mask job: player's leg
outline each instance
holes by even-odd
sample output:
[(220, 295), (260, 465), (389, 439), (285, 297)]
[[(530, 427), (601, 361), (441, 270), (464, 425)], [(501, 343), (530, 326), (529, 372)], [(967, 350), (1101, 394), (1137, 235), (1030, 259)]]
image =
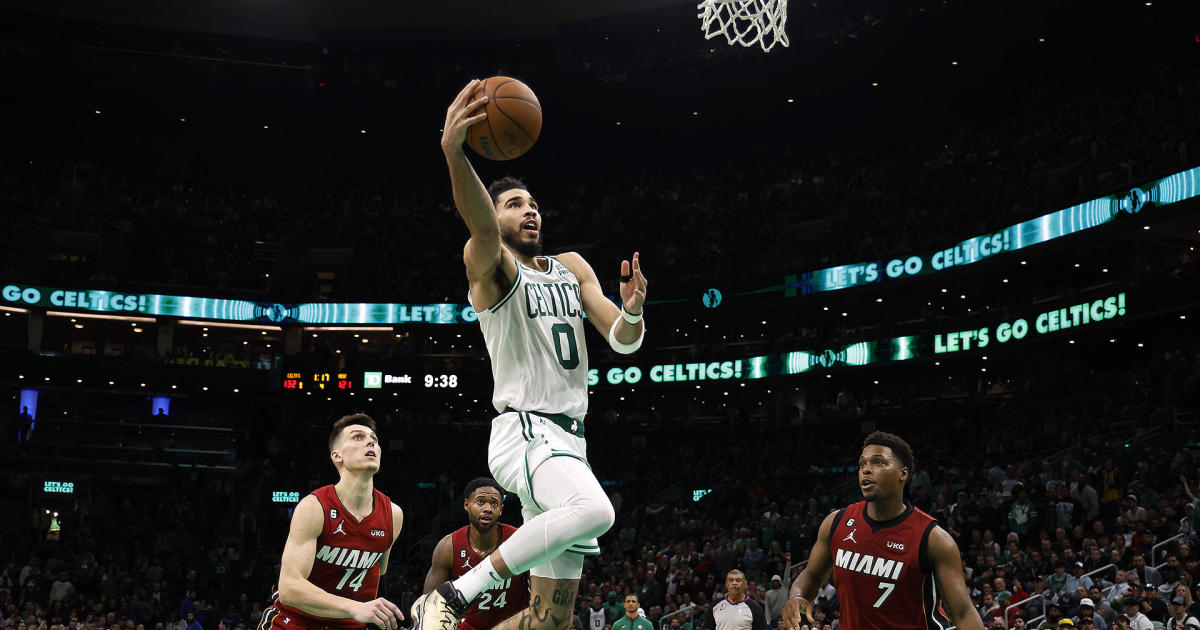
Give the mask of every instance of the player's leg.
[[(467, 602), (501, 581), (547, 563), (565, 553), (576, 555), (599, 552), (593, 540), (609, 530), (615, 517), (611, 503), (586, 463), (573, 457), (558, 456), (547, 459), (535, 470), (530, 479), (531, 517), (490, 556), (466, 574), (455, 580), (454, 586)], [(580, 577), (555, 575), (546, 577)]]
[[(610, 529), (615, 517), (611, 503), (585, 461), (568, 456), (547, 454), (554, 436), (541, 435), (544, 451), (533, 454), (534, 464), (530, 465), (528, 426), (521, 424), (518, 412), (510, 412), (495, 419), (488, 463), (495, 477), (505, 488), (517, 493), (529, 514), (521, 528), (486, 559), (453, 583), (444, 583), (431, 592), (417, 599), (412, 608), (413, 630), (453, 630), (471, 601), (504, 580), (563, 555), (572, 556), (599, 553), (595, 538)], [(565, 442), (561, 451), (584, 454), (586, 446)], [(573, 577), (578, 579), (582, 565), (581, 556)]]
[[(558, 579), (533, 575), (530, 579), (530, 606), (496, 626), (491, 630), (566, 630), (571, 626), (579, 581), (579, 577)], [(562, 554), (561, 558), (567, 559), (571, 554)], [(580, 568), (582, 565), (582, 556), (578, 556)]]

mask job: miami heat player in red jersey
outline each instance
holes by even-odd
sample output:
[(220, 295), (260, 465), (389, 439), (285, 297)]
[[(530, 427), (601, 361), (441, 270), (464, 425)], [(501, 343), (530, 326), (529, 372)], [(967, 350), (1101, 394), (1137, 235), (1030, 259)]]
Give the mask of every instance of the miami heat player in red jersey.
[(342, 417), (334, 425), (329, 440), (330, 456), (341, 477), (337, 484), (320, 488), (304, 498), (296, 507), (281, 562), (278, 600), (264, 612), (258, 630), (295, 630), (358, 629), (371, 622), (387, 630), (394, 630), (404, 617), (398, 606), (377, 596), (380, 577), (386, 571), (391, 547), (402, 526), (403, 512), (373, 486), (373, 476), (379, 469), (381, 453), (373, 419), (363, 413)]
[[(464, 506), (470, 524), (444, 537), (435, 548), (430, 570), (426, 578), (424, 592), (430, 592), (447, 579), (459, 577), (477, 565), (514, 532), (517, 528), (497, 522), (503, 507), (502, 489), (496, 481), (488, 478), (478, 478), (469, 483), (464, 493)], [(458, 630), (488, 630), (528, 607), (529, 587), (525, 574), (508, 579), (481, 594), (464, 613), (458, 625)]]
[(858, 464), (860, 486), (864, 500), (827, 516), (820, 528), (818, 538), (810, 552), (808, 565), (795, 581), (781, 618), (784, 629), (797, 630), (803, 616), (812, 622), (811, 603), (821, 583), (833, 572), (842, 630), (943, 630), (955, 624), (961, 630), (985, 630), (981, 619), (973, 607), (964, 581), (959, 551), (953, 539), (933, 518), (903, 501), (905, 485), (916, 467), (910, 446), (903, 439), (889, 433), (875, 432), (867, 437)]

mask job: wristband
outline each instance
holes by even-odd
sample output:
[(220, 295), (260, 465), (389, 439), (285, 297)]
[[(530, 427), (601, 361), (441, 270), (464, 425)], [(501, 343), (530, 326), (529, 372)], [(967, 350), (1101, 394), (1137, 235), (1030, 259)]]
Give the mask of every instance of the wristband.
[(631, 325), (635, 325), (642, 321), (644, 310), (643, 313), (632, 314), (625, 310), (623, 304), (620, 310), (622, 318), (627, 323)]
[(623, 354), (630, 354), (639, 349), (643, 342), (645, 331), (645, 326), (643, 326), (636, 341), (628, 344), (620, 342), (616, 337), (616, 329), (620, 320), (614, 320), (608, 335), (608, 339), (610, 346), (617, 352)]

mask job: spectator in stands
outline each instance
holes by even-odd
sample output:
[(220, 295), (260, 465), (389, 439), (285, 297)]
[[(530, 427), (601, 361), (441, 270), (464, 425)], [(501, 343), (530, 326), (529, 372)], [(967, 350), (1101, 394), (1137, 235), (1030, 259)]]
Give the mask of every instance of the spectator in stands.
[(1169, 614), (1168, 608), (1158, 595), (1157, 585), (1150, 583), (1143, 585), (1141, 611), (1153, 622), (1165, 622)]
[(1144, 555), (1140, 554), (1134, 554), (1132, 560), (1133, 572), (1137, 574), (1140, 583), (1144, 585), (1158, 585), (1163, 583), (1162, 577), (1157, 570), (1147, 564)]
[(1053, 573), (1048, 580), (1048, 590), (1055, 600), (1065, 593), (1070, 593), (1067, 589), (1067, 583), (1071, 576), (1067, 575), (1064, 564), (1060, 559), (1053, 562)]
[(771, 577), (771, 588), (766, 594), (766, 605), (765, 607), (768, 627), (773, 628), (781, 616), (783, 608), (788, 598), (788, 586), (783, 583), (782, 576), (777, 574)]
[(1113, 587), (1113, 591), (1110, 595), (1114, 598), (1124, 597), (1130, 588), (1129, 574), (1133, 572), (1126, 573), (1126, 571), (1118, 569), (1116, 575)]
[(990, 624), (992, 619), (998, 615), (1002, 615), (1002, 610), (991, 592), (985, 592), (982, 597), (981, 604), (976, 608), (985, 624)]
[(1052, 501), (1053, 505), (1054, 527), (1064, 530), (1064, 534), (1072, 530), (1077, 522), (1081, 522), (1083, 514), (1081, 503), (1070, 495), (1068, 485), (1058, 481), (1054, 488)]
[(1192, 604), (1189, 606), (1188, 611), (1189, 615), (1200, 618), (1200, 582), (1195, 587), (1194, 591), (1195, 595), (1192, 599)]
[(1074, 619), (1076, 625), (1080, 625), (1085, 621), (1093, 624), (1099, 630), (1105, 630), (1108, 625), (1102, 617), (1095, 615), (1095, 605), (1092, 599), (1088, 598), (1084, 598), (1080, 600), (1078, 614)]
[(1038, 512), (1023, 484), (1016, 484), (1013, 488), (1016, 498), (1008, 510), (1008, 529), (1023, 539), (1037, 520)]
[(1171, 616), (1166, 622), (1165, 626), (1167, 630), (1200, 630), (1200, 621), (1187, 613), (1187, 602), (1181, 597), (1176, 597), (1172, 600), (1171, 611)]
[(1065, 591), (1073, 593), (1079, 588), (1088, 589), (1092, 586), (1093, 582), (1091, 578), (1084, 575), (1084, 566), (1082, 562), (1075, 561), (1072, 565), (1072, 575), (1067, 578), (1064, 587)]
[(766, 552), (759, 545), (758, 538), (754, 538), (749, 541), (749, 546), (746, 550), (743, 556), (743, 565), (747, 570), (747, 578), (751, 581), (759, 580), (760, 576), (761, 570), (766, 558)]
[(1047, 610), (1045, 618), (1037, 625), (1036, 630), (1053, 630), (1058, 627), (1059, 620), (1063, 618), (1061, 605), (1055, 602), (1052, 602), (1047, 605)]
[(1123, 600), (1123, 604), (1128, 621), (1131, 630), (1153, 630), (1153, 624), (1143, 611), (1142, 599), (1140, 594), (1131, 594)]
[(1079, 502), (1083, 509), (1083, 522), (1092, 522), (1099, 516), (1100, 506), (1098, 494), (1089, 477), (1074, 466), (1071, 470), (1071, 477), (1070, 494), (1072, 498)]
[(60, 602), (73, 591), (73, 584), (69, 581), (64, 573), (60, 572), (51, 586), (48, 600), (52, 603)]
[(1135, 527), (1137, 523), (1143, 523), (1147, 518), (1147, 511), (1138, 504), (1138, 497), (1130, 492), (1125, 499), (1125, 511), (1123, 512), (1121, 522), (1127, 527), (1131, 529)]
[(1103, 597), (1103, 592), (1099, 586), (1093, 585), (1089, 590), (1088, 595), (1095, 605), (1095, 613), (1104, 619), (1106, 623), (1110, 624), (1116, 614), (1109, 602)]
[(603, 630), (605, 626), (613, 621), (608, 618), (608, 611), (603, 605), (602, 599), (600, 595), (595, 595), (592, 600), (592, 604), (584, 616), (590, 630)]
[(1173, 587), (1179, 583), (1180, 577), (1181, 566), (1177, 555), (1173, 553), (1167, 556), (1165, 566), (1159, 571), (1163, 584), (1172, 586)]

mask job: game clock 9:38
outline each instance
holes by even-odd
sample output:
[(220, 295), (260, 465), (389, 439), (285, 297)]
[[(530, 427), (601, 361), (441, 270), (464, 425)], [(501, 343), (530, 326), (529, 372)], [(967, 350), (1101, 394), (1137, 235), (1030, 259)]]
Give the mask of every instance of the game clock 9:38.
[(436, 375), (426, 374), (424, 377), (424, 383), (426, 388), (456, 388), (458, 385), (458, 375)]

